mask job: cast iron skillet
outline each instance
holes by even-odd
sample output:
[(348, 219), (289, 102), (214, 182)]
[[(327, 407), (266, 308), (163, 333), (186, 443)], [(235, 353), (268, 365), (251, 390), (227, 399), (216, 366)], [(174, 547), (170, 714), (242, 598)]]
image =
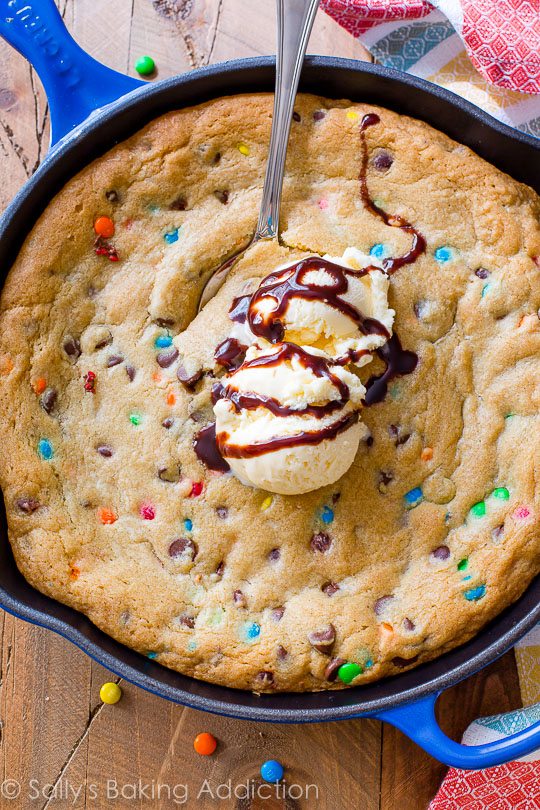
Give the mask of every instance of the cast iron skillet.
[[(279, 722), (311, 722), (368, 716), (378, 717), (400, 728), (433, 756), (447, 764), (467, 768), (483, 768), (523, 756), (540, 746), (540, 722), (502, 741), (467, 748), (449, 739), (438, 727), (433, 709), (441, 691), (484, 667), (507, 650), (540, 619), (540, 578), (534, 581), (520, 600), (496, 619), (473, 640), (430, 663), (380, 682), (347, 690), (302, 694), (255, 695), (198, 681), (169, 670), (112, 640), (81, 614), (35, 591), (18, 572), (8, 543), (5, 515), (2, 510), (0, 530), (0, 605), (17, 616), (60, 633), (117, 675), (170, 700), (202, 710), (246, 719)], [(274, 89), (274, 61), (269, 58), (246, 59), (205, 68), (148, 86), (110, 70), (84, 53), (68, 35), (52, 0), (40, 0), (34, 12), (30, 0), (0, 0), (0, 34), (34, 64), (45, 86), (51, 110), (53, 148), (37, 172), (20, 191), (0, 221), (0, 270), (3, 280), (30, 228), (55, 193), (84, 165), (162, 113), (222, 95)], [(328, 96), (376, 103), (424, 120), (469, 146), (489, 161), (540, 191), (540, 141), (506, 127), (454, 94), (406, 74), (355, 61), (315, 57), (307, 58), (300, 89)]]

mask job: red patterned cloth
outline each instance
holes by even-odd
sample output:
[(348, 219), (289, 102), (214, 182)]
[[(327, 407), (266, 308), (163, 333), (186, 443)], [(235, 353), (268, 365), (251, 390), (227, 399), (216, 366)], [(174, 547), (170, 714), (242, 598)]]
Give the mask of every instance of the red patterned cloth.
[(422, 0), (322, 0), (322, 5), (328, 13), (356, 37), (382, 22), (417, 19), (426, 16), (436, 7), (447, 15), (464, 42), (469, 56), (476, 68), (489, 82), (505, 88), (531, 94), (540, 94), (540, 0), (434, 0), (431, 4)]
[(464, 771), (451, 768), (448, 773), (437, 795), (429, 805), (429, 810), (540, 810), (540, 772), (539, 761), (535, 762), (513, 762), (481, 771)]

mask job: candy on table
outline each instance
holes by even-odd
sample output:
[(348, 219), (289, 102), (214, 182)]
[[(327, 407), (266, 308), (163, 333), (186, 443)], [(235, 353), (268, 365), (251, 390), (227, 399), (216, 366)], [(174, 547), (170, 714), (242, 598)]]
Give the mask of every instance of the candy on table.
[(195, 738), (193, 744), (195, 751), (200, 755), (207, 756), (211, 755), (215, 752), (217, 745), (217, 740), (213, 735), (207, 732), (201, 732)]
[(145, 55), (138, 58), (135, 62), (134, 66), (137, 73), (142, 76), (148, 76), (152, 75), (155, 71), (156, 67), (154, 59), (147, 55)]
[(115, 705), (122, 697), (122, 691), (119, 685), (114, 682), (108, 682), (103, 684), (100, 690), (100, 698), (104, 704)]
[(279, 781), (283, 778), (284, 772), (283, 764), (276, 760), (267, 760), (261, 766), (260, 773), (263, 780), (269, 783), (274, 783)]

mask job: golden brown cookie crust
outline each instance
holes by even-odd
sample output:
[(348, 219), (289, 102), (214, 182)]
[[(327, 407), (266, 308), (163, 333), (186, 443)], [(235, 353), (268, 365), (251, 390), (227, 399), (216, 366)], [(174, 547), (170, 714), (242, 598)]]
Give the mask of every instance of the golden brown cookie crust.
[[(200, 679), (256, 691), (333, 689), (324, 672), (332, 658), (358, 663), (364, 672), (353, 683), (367, 682), (430, 659), (464, 642), (521, 594), (539, 570), (540, 205), (537, 195), (424, 123), (382, 109), (307, 96), (298, 97), (284, 188), (282, 248), (260, 244), (248, 255), (203, 318), (193, 321), (200, 291), (211, 269), (246, 241), (257, 221), (273, 100), (266, 94), (221, 99), (163, 116), (83, 170), (54, 199), (29, 234), (3, 289), (0, 307), (0, 416), (5, 458), (0, 473), (13, 549), (19, 569), (35, 588), (79, 610), (112, 637), (174, 669)], [(339, 255), (350, 245), (367, 252), (378, 243), (394, 256), (408, 250), (410, 238), (366, 211), (359, 194), (359, 120), (376, 109), (382, 121), (365, 132), (370, 156), (367, 186), (379, 206), (412, 222), (428, 240), (426, 254), (391, 277), (390, 298), (402, 344), (420, 356), (416, 372), (394, 381), (384, 402), (362, 411), (373, 441), (363, 443), (349, 472), (337, 484), (299, 497), (272, 496), (206, 470), (193, 453), (193, 435), (212, 418), (208, 372), (189, 392), (176, 379), (177, 360), (168, 369), (158, 366), (156, 339), (178, 336), (174, 345), (214, 374), (213, 349), (229, 332), (228, 302), (245, 284), (306, 251)], [(114, 219), (118, 263), (94, 252), (93, 222), (102, 214)], [(308, 636), (333, 625), (336, 637), (330, 655), (315, 649)], [(95, 391), (84, 390), (84, 375), (95, 372)], [(180, 538), (183, 554), (171, 557), (171, 544)]]

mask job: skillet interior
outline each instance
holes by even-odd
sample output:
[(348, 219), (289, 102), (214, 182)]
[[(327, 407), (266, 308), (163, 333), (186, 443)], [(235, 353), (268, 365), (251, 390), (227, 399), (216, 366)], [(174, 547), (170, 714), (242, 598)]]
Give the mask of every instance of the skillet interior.
[[(0, 539), (0, 603), (12, 613), (61, 633), (117, 674), (167, 698), (205, 710), (251, 719), (296, 722), (335, 719), (380, 711), (449, 686), (481, 668), (504, 652), (540, 618), (540, 577), (536, 580), (517, 603), (491, 623), (476, 639), (429, 664), (387, 680), (350, 690), (302, 694), (254, 695), (193, 680), (155, 664), (97, 630), (84, 616), (38, 593), (28, 585), (16, 569), (7, 538), (6, 522), (2, 507)], [(272, 90), (274, 78), (273, 59), (263, 58), (218, 65), (141, 89), (95, 115), (57, 148), (15, 199), (0, 223), (0, 266), (3, 280), (26, 234), (53, 196), (79, 168), (166, 111), (230, 93)], [(424, 120), (477, 151), (484, 158), (540, 191), (539, 141), (513, 131), (444, 90), (390, 70), (352, 61), (319, 57), (308, 59), (301, 83), (301, 90), (329, 96), (371, 101)]]

